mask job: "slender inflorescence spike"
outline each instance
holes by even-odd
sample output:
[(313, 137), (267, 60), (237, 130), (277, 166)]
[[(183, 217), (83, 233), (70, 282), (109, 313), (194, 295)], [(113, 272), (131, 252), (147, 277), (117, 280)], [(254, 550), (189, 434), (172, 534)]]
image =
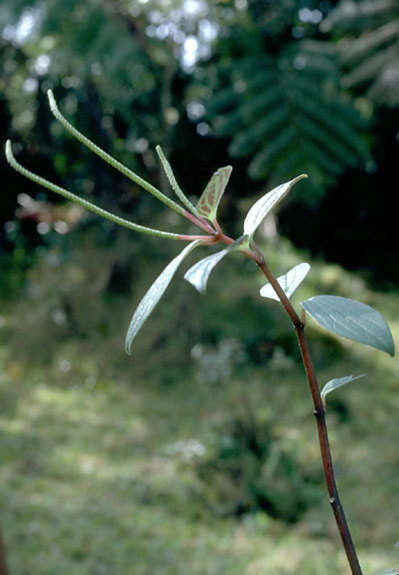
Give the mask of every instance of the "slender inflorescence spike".
[(177, 182), (170, 164), (165, 155), (160, 145), (156, 146), (156, 151), (164, 169), (165, 173), (172, 188), (182, 203), (196, 216), (198, 215), (196, 208), (186, 196), (182, 190)]
[(35, 174), (18, 163), (13, 153), (11, 143), (8, 139), (6, 143), (6, 157), (10, 165), (18, 172), (32, 181), (54, 192), (111, 221), (116, 224), (120, 225), (134, 231), (146, 234), (164, 238), (182, 240), (192, 239), (191, 237), (167, 232), (146, 227), (137, 224), (113, 214), (78, 196), (61, 187), (56, 185), (42, 177)]
[(159, 190), (103, 150), (85, 136), (69, 123), (59, 110), (52, 91), (48, 90), (47, 94), (51, 111), (55, 117), (69, 133), (94, 153), (100, 157), (105, 161), (132, 181), (153, 195), (159, 200), (175, 211), (184, 216), (185, 212), (184, 208), (166, 196)]

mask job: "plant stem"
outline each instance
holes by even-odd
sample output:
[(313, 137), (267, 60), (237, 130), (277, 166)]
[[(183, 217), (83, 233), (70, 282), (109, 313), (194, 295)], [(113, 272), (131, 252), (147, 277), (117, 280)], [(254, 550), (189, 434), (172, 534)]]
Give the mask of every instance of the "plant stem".
[(0, 575), (7, 575), (8, 571), (7, 572), (5, 553), (4, 543), (3, 542), (1, 532), (0, 533)]
[(202, 218), (196, 216), (189, 212), (190, 211), (185, 210), (184, 214), (184, 217), (208, 233), (212, 233), (215, 234), (216, 232), (206, 220)]
[(257, 249), (259, 259), (256, 263), (272, 286), (277, 294), (295, 329), (308, 382), (314, 406), (314, 414), (316, 418), (319, 441), (324, 474), (330, 502), (348, 560), (353, 575), (363, 575), (342, 505), (339, 497), (330, 447), (325, 413), (313, 363), (309, 350), (305, 333), (305, 326), (265, 261), (261, 252)]

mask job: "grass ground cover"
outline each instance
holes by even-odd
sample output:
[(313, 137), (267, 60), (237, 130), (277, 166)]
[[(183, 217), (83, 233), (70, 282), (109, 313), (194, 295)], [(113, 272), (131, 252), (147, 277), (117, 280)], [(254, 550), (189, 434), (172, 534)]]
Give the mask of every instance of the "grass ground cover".
[[(320, 463), (307, 388), (301, 369), (279, 361), (276, 351), (267, 366), (250, 364), (243, 370), (233, 366), (232, 385), (227, 389), (223, 381), (208, 385), (198, 377), (198, 365), (182, 351), (174, 351), (173, 381), (161, 377), (155, 356), (151, 365), (144, 365), (143, 355), (152, 335), (145, 336), (137, 357), (118, 368), (119, 357), (106, 356), (107, 337), (90, 336), (82, 343), (68, 337), (57, 342), (51, 361), (41, 362), (23, 359), (4, 335), (2, 339), (0, 382), (0, 485), (1, 519), (12, 574), (69, 575), (119, 574), (123, 575), (236, 574), (254, 575), (303, 573), (326, 575), (347, 572), (346, 562), (340, 548), (323, 486), (319, 502), (309, 508), (298, 523), (288, 525), (259, 511), (236, 518), (219, 514), (209, 500), (195, 470), (198, 461), (227, 426), (232, 412), (245, 394), (249, 397), (258, 419), (266, 422), (302, 465), (315, 469)], [(334, 344), (316, 328), (310, 333), (321, 382), (350, 373), (367, 373), (367, 377), (338, 392), (329, 412), (332, 447), (336, 459), (339, 485), (366, 574), (398, 564), (399, 550), (394, 545), (399, 538), (398, 441), (399, 385), (397, 361), (368, 348), (345, 342)], [(360, 299), (380, 310), (390, 322), (395, 338), (399, 337), (398, 294), (374, 292), (354, 276), (335, 267), (314, 264), (311, 278), (301, 293), (308, 297), (317, 284), (318, 290)], [(254, 287), (246, 284), (234, 266), (225, 273), (236, 282), (231, 298), (242, 289), (254, 294)], [(289, 268), (296, 255), (282, 244), (279, 256)], [(14, 307), (3, 310), (4, 323), (10, 325), (19, 313)], [(154, 333), (170, 310), (153, 322)], [(115, 343), (110, 340), (108, 348), (114, 351)], [(177, 305), (172, 294), (170, 306)], [(190, 300), (199, 297), (190, 292)]]

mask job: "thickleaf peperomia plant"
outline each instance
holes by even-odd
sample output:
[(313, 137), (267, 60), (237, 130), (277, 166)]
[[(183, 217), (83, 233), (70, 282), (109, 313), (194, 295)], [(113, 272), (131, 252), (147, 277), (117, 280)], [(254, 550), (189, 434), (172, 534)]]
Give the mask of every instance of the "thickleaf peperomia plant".
[(311, 268), (308, 263), (300, 263), (278, 279), (274, 276), (253, 237), (265, 218), (291, 190), (296, 183), (307, 176), (303, 174), (281, 185), (264, 195), (253, 204), (245, 218), (242, 235), (235, 240), (224, 233), (218, 222), (218, 207), (233, 169), (229, 166), (221, 168), (215, 172), (195, 206), (186, 196), (177, 182), (170, 165), (159, 146), (157, 152), (169, 182), (180, 203), (173, 200), (101, 149), (82, 134), (66, 120), (57, 107), (53, 94), (49, 90), (48, 95), (51, 110), (55, 117), (70, 134), (120, 172), (198, 228), (198, 235), (178, 234), (141, 226), (107, 211), (29, 171), (15, 159), (10, 141), (6, 142), (6, 157), (11, 166), (25, 177), (115, 223), (135, 231), (162, 238), (187, 242), (183, 250), (168, 264), (143, 297), (132, 317), (127, 332), (125, 344), (127, 353), (131, 352), (132, 344), (139, 331), (160, 300), (183, 261), (198, 246), (224, 244), (223, 249), (200, 260), (185, 273), (185, 279), (203, 294), (206, 290), (207, 282), (214, 267), (225, 257), (236, 250), (253, 260), (267, 280), (267, 284), (260, 289), (260, 296), (279, 301), (291, 320), (296, 333), (305, 371), (312, 397), (318, 432), (323, 467), (329, 498), (344, 547), (353, 575), (362, 575), (360, 565), (337, 489), (327, 430), (326, 413), (326, 396), (336, 389), (360, 377), (340, 376), (328, 382), (320, 392), (317, 379), (305, 334), (305, 323), (306, 313), (325, 329), (335, 334), (371, 346), (394, 356), (394, 344), (388, 324), (379, 313), (367, 305), (345, 298), (332, 295), (313, 296), (302, 303), (302, 315), (298, 314), (290, 299)]

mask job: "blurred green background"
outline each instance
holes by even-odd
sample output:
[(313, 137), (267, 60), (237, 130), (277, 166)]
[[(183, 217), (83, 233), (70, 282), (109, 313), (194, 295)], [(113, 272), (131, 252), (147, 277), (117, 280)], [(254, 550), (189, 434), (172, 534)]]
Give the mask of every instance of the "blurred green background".
[[(215, 270), (205, 298), (179, 277), (140, 334), (132, 358), (123, 353), (123, 339), (133, 309), (153, 279), (182, 246), (133, 234), (61, 200), (14, 173), (1, 157), (0, 170), (3, 190), (0, 196), (0, 520), (10, 573), (50, 575), (181, 575), (335, 574), (348, 571), (324, 488), (310, 400), (292, 329), (277, 304), (258, 297), (263, 280), (252, 264), (234, 255)], [(29, 168), (79, 194), (138, 223), (175, 232), (188, 229), (180, 218), (98, 159), (65, 133), (49, 112), (45, 90), (53, 89), (62, 112), (86, 135), (170, 195), (154, 150), (161, 143), (184, 190), (195, 200), (216, 168), (232, 163), (234, 171), (222, 205), (222, 224), (231, 235), (239, 236), (245, 211), (265, 190), (305, 171), (311, 177), (296, 187), (277, 215), (266, 220), (258, 239), (276, 275), (305, 260), (313, 267), (295, 302), (320, 292), (351, 297), (374, 306), (386, 317), (398, 339), (399, 273), (396, 209), (399, 112), (399, 9), (397, 0), (321, 1), (303, 0), (2, 0), (0, 7), (0, 141), (12, 138), (18, 159)], [(367, 377), (336, 393), (329, 403), (328, 416), (340, 490), (366, 574), (399, 564), (398, 416), (399, 405), (397, 360), (373, 350), (328, 336), (309, 321), (310, 344), (321, 382), (352, 373), (367, 373)]]

